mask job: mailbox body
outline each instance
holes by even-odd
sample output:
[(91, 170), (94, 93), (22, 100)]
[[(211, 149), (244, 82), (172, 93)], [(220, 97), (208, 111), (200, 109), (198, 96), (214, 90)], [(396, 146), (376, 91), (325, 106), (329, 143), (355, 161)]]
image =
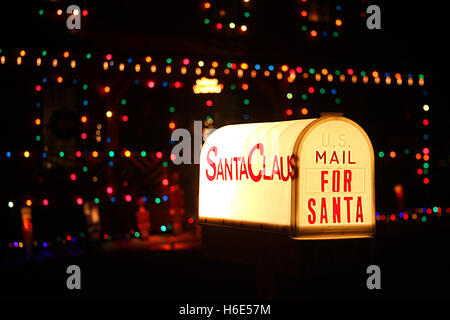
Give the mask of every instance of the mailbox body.
[(215, 131), (206, 141), (202, 149), (200, 163), (199, 222), (206, 224), (213, 224), (285, 232), (295, 239), (322, 239), (371, 237), (375, 232), (374, 163), (373, 150), (369, 138), (359, 125), (349, 119), (338, 116), (325, 116), (320, 118), (267, 123), (260, 123), (225, 126)]

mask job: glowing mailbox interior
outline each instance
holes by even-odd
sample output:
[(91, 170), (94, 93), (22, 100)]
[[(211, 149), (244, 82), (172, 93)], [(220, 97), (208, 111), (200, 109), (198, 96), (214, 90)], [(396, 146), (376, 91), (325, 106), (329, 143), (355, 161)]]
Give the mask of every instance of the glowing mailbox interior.
[(200, 222), (289, 232), (294, 239), (340, 238), (368, 237), (375, 234), (374, 158), (372, 145), (367, 135), (359, 125), (343, 116), (328, 115), (317, 119), (295, 120), (282, 122), (229, 125), (216, 130), (205, 142), (200, 157), (200, 177), (199, 216)]

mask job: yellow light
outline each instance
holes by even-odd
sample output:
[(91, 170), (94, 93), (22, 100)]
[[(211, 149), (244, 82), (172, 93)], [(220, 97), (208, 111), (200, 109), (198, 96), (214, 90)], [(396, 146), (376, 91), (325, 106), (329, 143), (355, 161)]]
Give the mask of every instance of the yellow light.
[(58, 78), (57, 76), (57, 81), (58, 83), (62, 83), (63, 81), (63, 79), (60, 75)]
[(379, 77), (378, 77), (374, 79), (375, 84), (379, 84), (381, 81)]
[(103, 69), (106, 70), (108, 69), (109, 65), (110, 64), (106, 61), (104, 62), (103, 63)]
[(20, 56), (22, 56), (22, 57), (26, 55), (26, 51), (25, 50), (21, 50), (20, 52)]
[(367, 75), (363, 76), (363, 83), (367, 84), (369, 79)]
[(111, 90), (109, 86), (105, 86), (104, 88), (104, 92), (107, 93), (111, 92), (109, 91)]
[(341, 82), (344, 82), (345, 80), (345, 75), (344, 74), (340, 74), (340, 77), (339, 78)]
[(58, 63), (58, 60), (57, 59), (53, 59), (52, 64), (53, 67), (57, 67)]
[(97, 158), (99, 154), (97, 151), (93, 151), (92, 153), (92, 157), (95, 158)]
[(42, 61), (42, 60), (40, 57), (36, 59), (36, 65), (39, 66), (41, 65)]
[(60, 9), (57, 10), (57, 15), (62, 15), (62, 10)]
[(251, 76), (252, 78), (256, 78), (257, 74), (257, 71), (256, 70), (252, 70), (251, 72)]
[(246, 32), (247, 30), (247, 26), (246, 25), (242, 25), (240, 29), (241, 29), (242, 32)]
[(71, 68), (76, 68), (76, 62), (77, 61), (73, 60), (71, 62)]
[(327, 80), (330, 82), (334, 81), (333, 80), (333, 76), (330, 72), (327, 76)]
[(176, 126), (174, 122), (170, 122), (169, 124), (169, 128), (172, 130), (175, 129)]
[(170, 65), (167, 65), (166, 68), (166, 73), (169, 74), (171, 73), (171, 69), (172, 70)]
[(195, 70), (196, 75), (200, 75), (202, 71), (201, 72), (201, 68), (197, 67)]
[(204, 66), (204, 62), (203, 61), (199, 61), (198, 64), (199, 67), (203, 67)]
[(157, 69), (156, 65), (152, 65), (151, 68), (151, 72), (154, 73), (155, 73)]
[(125, 157), (129, 158), (131, 156), (131, 152), (128, 150), (127, 149), (124, 153)]
[(24, 157), (27, 158), (31, 157), (30, 156), (30, 152), (29, 151), (25, 151), (24, 153)]
[(73, 12), (73, 16), (74, 14), (75, 16), (79, 15), (79, 11), (80, 10), (77, 9), (73, 10), (72, 14)]
[(182, 66), (180, 72), (181, 70), (181, 74), (183, 74), (183, 75), (187, 73), (187, 68), (184, 66)]
[(124, 63), (120, 63), (119, 66), (119, 70), (122, 71), (125, 69), (125, 64)]
[(6, 61), (5, 56), (1, 56), (0, 59), (1, 64), (5, 64)]
[(429, 155), (424, 155), (423, 158), (424, 161), (429, 161), (430, 157)]
[(429, 105), (425, 104), (423, 107), (424, 112), (425, 111), (429, 111), (430, 108)]
[(281, 68), (282, 71), (285, 72), (288, 70), (288, 66), (286, 65), (282, 65)]
[(147, 56), (145, 59), (146, 62), (149, 63), (153, 60), (152, 59), (150, 56)]
[(248, 64), (246, 63), (241, 63), (240, 67), (242, 68), (240, 69), (247, 70), (248, 68)]
[(320, 81), (321, 79), (321, 74), (320, 73), (316, 73), (315, 75), (315, 79), (316, 81)]
[(338, 19), (337, 18), (335, 22), (336, 26), (340, 27), (338, 26), (342, 26), (342, 20)]
[(281, 80), (283, 78), (283, 74), (281, 72), (277, 72), (277, 75), (276, 76), (278, 80)]
[(21, 65), (22, 63), (22, 58), (21, 57), (17, 57), (17, 65)]
[(270, 71), (266, 70), (264, 72), (264, 76), (269, 77), (270, 75)]
[(378, 78), (379, 77), (379, 73), (377, 71), (373, 71), (372, 74), (372, 75), (374, 78)]
[(352, 75), (351, 81), (353, 82), (351, 83), (356, 83), (357, 81), (357, 76), (356, 75)]
[(395, 151), (391, 151), (389, 155), (390, 155), (391, 158), (395, 158), (396, 156), (396, 155)]
[(88, 122), (87, 121), (87, 117), (86, 116), (82, 116), (81, 118), (81, 122), (84, 123)]
[(106, 114), (107, 117), (110, 118), (111, 118), (113, 114), (112, 111), (107, 111)]
[(224, 68), (224, 73), (225, 75), (229, 75), (230, 73), (230, 69), (226, 68), (225, 70)]
[(208, 9), (212, 6), (211, 5), (209, 2), (205, 2), (204, 4), (204, 8), (207, 9)]
[(135, 70), (136, 72), (140, 72), (141, 68), (140, 64), (136, 64), (135, 66)]
[(65, 58), (68, 58), (69, 56), (70, 55), (68, 51), (65, 51), (63, 54), (64, 59)]
[(215, 68), (217, 68), (219, 65), (217, 61), (213, 61), (212, 63), (212, 67)]
[(237, 72), (237, 76), (240, 78), (242, 78), (244, 74), (242, 69), (238, 69)]
[(218, 79), (212, 78), (214, 79), (205, 78), (207, 77), (203, 77), (201, 78), (196, 80), (196, 84), (193, 86), (193, 90), (195, 94), (214, 93), (220, 93), (223, 87), (223, 85), (219, 83)]
[(35, 118), (35, 123), (37, 126), (41, 125), (41, 121), (38, 117), (36, 120)]
[(328, 74), (328, 70), (324, 68), (323, 70), (322, 68), (322, 73), (323, 75), (327, 75)]
[(386, 77), (385, 81), (387, 85), (391, 84), (391, 79), (388, 75), (388, 77)]
[(209, 73), (211, 77), (215, 76), (216, 71), (215, 70), (214, 68), (210, 68), (210, 72)]
[(419, 86), (423, 86), (424, 84), (424, 79), (419, 79), (418, 82)]
[(27, 201), (26, 199), (26, 204), (27, 206), (31, 206), (32, 205), (32, 201), (28, 199)]
[(304, 108), (301, 109), (301, 114), (303, 115), (307, 115), (308, 113), (308, 109), (304, 107)]

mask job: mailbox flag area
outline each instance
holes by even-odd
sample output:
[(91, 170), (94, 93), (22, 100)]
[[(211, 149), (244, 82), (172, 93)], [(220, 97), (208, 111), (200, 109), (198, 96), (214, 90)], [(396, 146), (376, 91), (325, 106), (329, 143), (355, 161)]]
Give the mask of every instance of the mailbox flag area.
[(375, 214), (373, 188), (373, 151), (370, 141), (364, 131), (354, 122), (346, 118), (334, 116), (325, 116), (320, 118), (266, 123), (231, 125), (216, 130), (206, 141), (202, 149), (200, 160), (199, 220), (203, 223), (208, 223), (286, 232), (290, 231), (292, 238), (301, 239), (357, 237), (371, 236), (374, 232)]

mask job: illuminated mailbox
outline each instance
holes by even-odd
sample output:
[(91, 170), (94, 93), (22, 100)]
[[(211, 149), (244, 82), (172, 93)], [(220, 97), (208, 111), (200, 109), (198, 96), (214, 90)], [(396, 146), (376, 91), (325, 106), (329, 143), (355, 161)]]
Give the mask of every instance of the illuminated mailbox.
[(367, 135), (360, 126), (351, 120), (336, 114), (328, 114), (316, 119), (297, 120), (267, 123), (242, 124), (225, 126), (215, 131), (206, 141), (201, 151), (200, 164), (199, 221), (205, 224), (215, 224), (287, 232), (293, 239), (315, 239), (360, 238), (372, 236), (375, 232), (374, 159), (373, 148)]

